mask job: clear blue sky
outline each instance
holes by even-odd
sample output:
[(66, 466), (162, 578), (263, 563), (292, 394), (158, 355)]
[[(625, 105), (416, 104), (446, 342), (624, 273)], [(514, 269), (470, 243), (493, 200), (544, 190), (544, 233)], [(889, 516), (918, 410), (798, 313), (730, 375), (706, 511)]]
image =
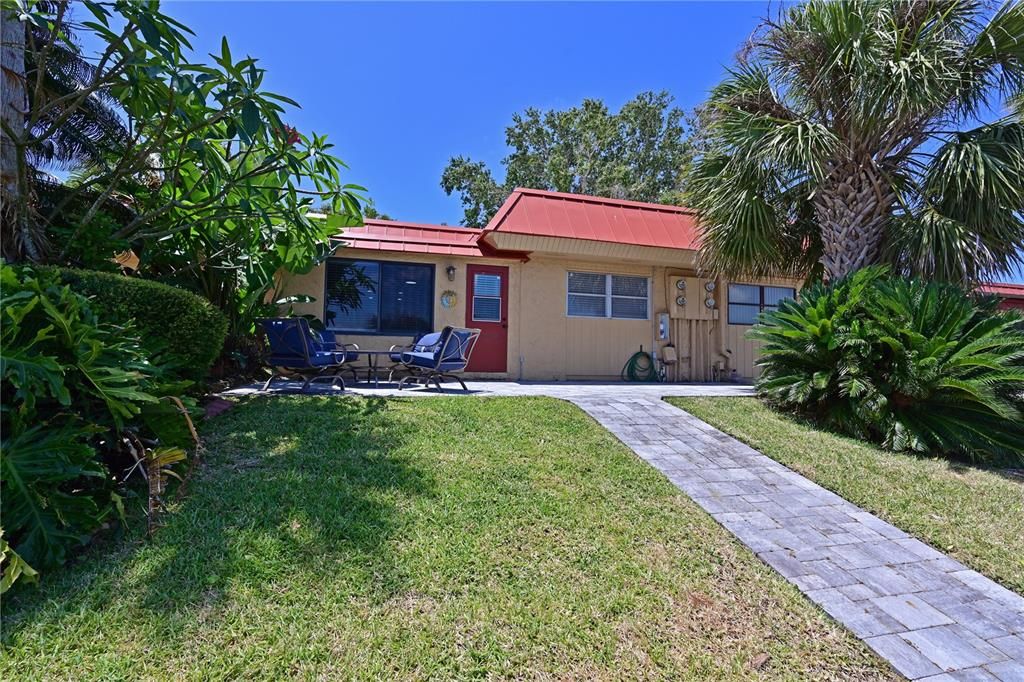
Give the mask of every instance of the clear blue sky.
[(233, 55), (256, 56), (267, 71), (266, 87), (297, 100), (303, 107), (289, 115), (289, 122), (304, 132), (327, 133), (351, 169), (347, 180), (365, 186), (380, 211), (406, 221), (458, 224), (463, 213), (457, 196), (446, 196), (438, 183), (448, 158), (460, 153), (485, 162), (497, 171), (505, 153), (504, 131), (514, 113), (528, 107), (565, 108), (590, 97), (603, 99), (613, 110), (642, 90), (668, 90), (687, 110), (701, 102), (769, 7), (769, 2), (579, 3), (357, 3), (323, 2), (164, 2), (164, 10), (196, 31), (192, 43), (200, 55), (219, 50), (220, 37), (227, 33)]
[(611, 4), (551, 3), (477, 3), (165, 2), (164, 10), (196, 31), (193, 43), (199, 53), (219, 52), (220, 37), (227, 32), (233, 55), (256, 56), (267, 71), (266, 87), (296, 99), (303, 107), (288, 117), (303, 132), (327, 133), (350, 168), (349, 180), (367, 187), (378, 209), (402, 220), (458, 224), (463, 214), (457, 196), (446, 197), (438, 182), (449, 157), (463, 153), (497, 168), (505, 153), (504, 131), (514, 113), (527, 107), (558, 108), (576, 105), (585, 97), (601, 98), (614, 109), (642, 90), (668, 90), (685, 109), (701, 103), (768, 6), (767, 2)]

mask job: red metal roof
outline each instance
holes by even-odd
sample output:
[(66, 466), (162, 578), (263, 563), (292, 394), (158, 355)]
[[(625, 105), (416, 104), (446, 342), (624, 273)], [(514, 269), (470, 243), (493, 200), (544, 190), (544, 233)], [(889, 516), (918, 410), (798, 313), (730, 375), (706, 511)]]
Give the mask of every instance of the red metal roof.
[(983, 292), (1000, 296), (1006, 298), (1024, 298), (1024, 284), (1006, 283), (993, 283), (982, 285), (980, 288)]
[(479, 242), (481, 230), (474, 228), (454, 227), (386, 220), (366, 219), (363, 226), (344, 229), (337, 239), (346, 246), (360, 249), (473, 257), (506, 258), (522, 258), (523, 254), (497, 252), (487, 244)]
[(516, 188), (485, 228), (483, 234), (494, 231), (539, 236), (578, 239), (674, 249), (697, 249), (698, 235), (695, 216), (690, 210), (682, 207), (522, 188)]

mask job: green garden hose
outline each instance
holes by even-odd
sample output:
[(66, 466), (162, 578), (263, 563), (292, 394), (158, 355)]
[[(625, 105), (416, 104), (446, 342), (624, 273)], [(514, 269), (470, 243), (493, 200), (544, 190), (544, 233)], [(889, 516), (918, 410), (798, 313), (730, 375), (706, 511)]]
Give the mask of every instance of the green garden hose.
[(624, 381), (637, 381), (652, 382), (658, 379), (653, 357), (649, 353), (645, 352), (642, 346), (640, 350), (632, 355), (626, 363), (621, 372), (621, 379)]

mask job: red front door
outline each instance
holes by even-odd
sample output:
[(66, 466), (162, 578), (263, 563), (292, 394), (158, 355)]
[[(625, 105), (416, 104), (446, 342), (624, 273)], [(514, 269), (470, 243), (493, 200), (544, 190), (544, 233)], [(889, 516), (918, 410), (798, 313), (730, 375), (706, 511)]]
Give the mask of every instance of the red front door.
[(467, 265), (467, 299), (466, 326), (480, 329), (481, 333), (466, 370), (476, 372), (505, 372), (507, 368), (508, 322), (508, 268), (499, 266)]

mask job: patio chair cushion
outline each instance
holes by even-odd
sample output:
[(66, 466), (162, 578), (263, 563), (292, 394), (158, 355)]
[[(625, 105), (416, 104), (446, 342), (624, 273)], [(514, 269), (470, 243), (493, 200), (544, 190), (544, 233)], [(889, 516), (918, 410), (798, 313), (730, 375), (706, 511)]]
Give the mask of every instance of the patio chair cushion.
[(442, 332), (432, 332), (418, 337), (411, 346), (411, 350), (398, 350), (388, 355), (391, 361), (397, 363), (403, 362), (402, 357), (405, 354), (411, 352), (432, 352), (440, 341)]
[(459, 360), (465, 365), (467, 361), (463, 357), (466, 345), (473, 332), (469, 330), (452, 329), (450, 334), (457, 339), (457, 342), (446, 343), (444, 349), (447, 353), (445, 360)]
[(451, 359), (442, 361), (438, 365), (438, 359), (435, 352), (406, 352), (402, 354), (402, 362), (405, 364), (426, 369), (436, 369), (442, 372), (451, 372), (463, 370), (467, 363), (461, 359)]
[(325, 332), (316, 333), (309, 328), (308, 321), (302, 318), (274, 318), (262, 320), (271, 348), (267, 363), (272, 366), (294, 369), (329, 366), (353, 361), (358, 358), (358, 353), (353, 351), (338, 352), (333, 333)]
[(315, 338), (313, 346), (317, 352), (324, 352), (335, 353), (338, 357), (338, 362), (354, 362), (359, 359), (359, 353), (355, 350), (344, 349), (344, 344), (342, 344), (342, 349), (339, 349), (334, 332), (326, 330), (322, 330), (314, 333)]
[(441, 339), (442, 332), (434, 332), (424, 335), (415, 342), (413, 350), (415, 352), (430, 352), (437, 346)]

